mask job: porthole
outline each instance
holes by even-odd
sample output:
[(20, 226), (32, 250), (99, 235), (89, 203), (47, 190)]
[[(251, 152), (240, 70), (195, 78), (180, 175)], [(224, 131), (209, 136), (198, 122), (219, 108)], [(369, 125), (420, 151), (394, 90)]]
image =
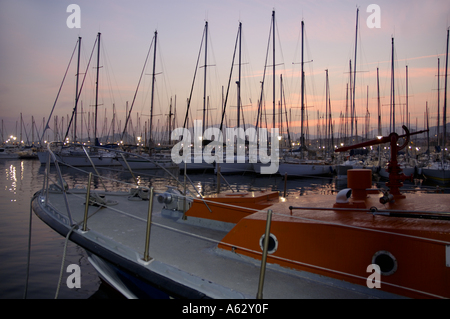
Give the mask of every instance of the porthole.
[[(273, 253), (277, 250), (278, 246), (278, 241), (275, 235), (271, 234), (269, 236), (268, 250), (268, 254), (272, 254)], [(263, 234), (260, 239), (260, 247), (263, 252), (264, 249), (264, 244), (265, 234)]]
[(380, 268), (381, 274), (387, 276), (392, 275), (397, 270), (398, 264), (396, 259), (390, 252), (386, 251), (377, 251), (372, 258), (372, 264), (377, 264)]

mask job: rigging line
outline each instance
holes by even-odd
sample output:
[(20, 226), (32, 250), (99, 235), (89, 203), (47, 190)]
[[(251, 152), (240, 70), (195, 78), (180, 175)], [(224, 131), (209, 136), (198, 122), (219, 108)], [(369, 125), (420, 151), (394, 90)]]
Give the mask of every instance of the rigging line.
[(75, 224), (70, 230), (67, 235), (65, 239), (65, 241), (62, 259), (60, 270), (60, 274), (59, 276), (57, 288), (54, 299), (57, 299), (58, 297), (61, 283), (63, 274), (64, 263), (66, 256), (67, 247), (69, 238), (74, 229), (79, 225), (77, 224)]
[[(272, 22), (271, 25), (269, 32), (269, 36), (266, 53), (265, 63), (264, 65), (263, 78), (261, 82), (261, 90), (258, 108), (258, 113), (256, 124), (255, 128), (256, 126), (257, 129), (259, 124), (260, 126), (259, 119), (263, 103), (264, 91), (264, 84), (267, 67), (267, 63), (269, 55), (269, 51), (271, 39), (272, 29)], [(266, 128), (267, 126), (267, 118), (266, 120)], [(267, 114), (264, 115), (267, 116)]]
[(283, 65), (283, 69), (286, 71), (285, 67), (284, 58), (283, 50), (282, 49), (280, 37), (279, 30), (278, 26), (277, 21), (275, 21), (276, 27), (275, 29), (277, 34), (278, 46), (280, 51), (281, 59), (282, 63), (276, 64), (279, 65)]
[[(161, 45), (161, 41), (162, 40), (158, 39), (158, 43), (159, 43), (157, 47), (159, 62), (159, 64), (162, 70), (159, 74), (163, 74), (163, 82), (162, 80), (164, 93), (160, 95), (166, 95), (166, 101), (170, 101), (170, 98), (171, 100), (173, 94), (170, 82), (170, 79), (166, 70), (167, 69), (165, 65), (164, 57), (162, 53)], [(160, 103), (160, 107), (161, 109), (161, 105)], [(155, 80), (156, 82), (156, 77)]]
[(26, 278), (25, 287), (23, 299), (27, 299), (27, 295), (29, 278), (30, 261), (31, 247), (31, 242), (32, 222), (32, 203), (35, 199), (37, 196), (37, 191), (32, 197), (30, 201), (30, 207), (29, 224), (29, 228), (28, 237), (29, 235), (28, 242), (27, 259), (27, 263)]
[(86, 68), (86, 72), (84, 74), (83, 80), (81, 84), (81, 86), (76, 99), (76, 103), (73, 110), (71, 119), (69, 123), (68, 124), (67, 130), (65, 135), (63, 141), (65, 141), (69, 133), (69, 130), (73, 120), (77, 107), (79, 100), (85, 81), (88, 71), (89, 67), (94, 51), (95, 47), (97, 43), (97, 38), (96, 38), (91, 54), (88, 64)]
[(183, 128), (186, 128), (187, 120), (189, 116), (190, 102), (191, 104), (192, 95), (194, 87), (195, 81), (196, 76), (200, 59), (201, 53), (206, 31), (206, 25), (202, 36), (201, 44), (198, 56), (192, 84), (190, 94), (188, 101), (185, 118), (183, 126)]
[(236, 38), (236, 41), (233, 55), (230, 73), (227, 88), (227, 90), (223, 106), (223, 110), (222, 115), (221, 122), (219, 130), (222, 131), (224, 118), (226, 113), (226, 106), (227, 104), (230, 87), (233, 70), (236, 51), (238, 43), (238, 39), (241, 35), (240, 34), (240, 30), (238, 30), (238, 34)]
[(77, 42), (75, 46), (71, 57), (65, 73), (61, 84), (59, 89), (54, 103), (52, 109), (48, 118), (47, 123), (43, 130), (42, 136), (39, 141), (42, 145), (42, 141), (44, 137), (45, 132), (49, 127), (49, 123), (57, 102), (63, 85), (70, 66), (72, 60), (76, 50), (78, 43), (78, 39)]
[(133, 98), (129, 112), (126, 119), (124, 128), (121, 139), (123, 140), (124, 135), (125, 135), (129, 120), (130, 120), (131, 114), (135, 101), (138, 91), (146, 66), (154, 41), (155, 37), (153, 37), (152, 41), (149, 48), (141, 73), (136, 90)]
[[(61, 264), (60, 273), (57, 288), (54, 299), (57, 299), (58, 297), (62, 279), (63, 275), (64, 264), (66, 256), (68, 243), (69, 239), (70, 236), (75, 229), (76, 228), (80, 226), (83, 221), (81, 221), (74, 225), (73, 225), (67, 234), (65, 238), (65, 241), (63, 253)], [(104, 207), (100, 206), (96, 211), (91, 214), (88, 218), (92, 217), (94, 215)]]
[(113, 90), (113, 79), (117, 88), (120, 86), (117, 83), (117, 81), (111, 61), (108, 51), (105, 44), (105, 40), (103, 38), (102, 43), (103, 41), (102, 48), (102, 52), (105, 58), (105, 64), (107, 64), (107, 66), (105, 69), (106, 76), (107, 82), (109, 86), (110, 99), (115, 103), (116, 103), (113, 93), (114, 91), (118, 91), (119, 97), (122, 102), (123, 102), (123, 100), (119, 90)]

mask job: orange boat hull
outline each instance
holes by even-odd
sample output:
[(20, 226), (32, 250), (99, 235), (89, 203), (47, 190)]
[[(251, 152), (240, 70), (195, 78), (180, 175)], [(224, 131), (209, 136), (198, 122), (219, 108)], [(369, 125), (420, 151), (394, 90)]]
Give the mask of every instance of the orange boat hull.
[[(270, 207), (274, 212), (270, 231), (276, 242), (276, 250), (268, 256), (267, 262), (298, 270), (311, 272), (363, 285), (367, 285), (367, 279), (373, 272), (367, 270), (377, 252), (389, 252), (397, 261), (397, 269), (390, 275), (381, 275), (381, 289), (393, 293), (415, 298), (434, 297), (450, 298), (450, 268), (446, 265), (450, 236), (450, 221), (436, 220), (420, 220), (413, 218), (378, 216), (362, 212), (338, 211), (293, 210), (291, 214), (287, 203), (279, 203)], [(261, 260), (262, 253), (261, 239), (265, 231), (267, 215), (264, 211), (243, 218), (224, 238), (218, 247)], [(319, 195), (300, 198), (297, 200), (305, 206), (314, 206), (333, 207), (334, 196)], [(442, 203), (445, 198), (445, 205), (450, 206), (450, 196), (427, 194), (425, 199)], [(406, 205), (419, 207), (424, 204), (424, 198), (418, 195)], [(376, 203), (374, 199), (367, 199), (364, 203), (369, 206)], [(397, 204), (395, 209), (399, 210), (401, 205)]]

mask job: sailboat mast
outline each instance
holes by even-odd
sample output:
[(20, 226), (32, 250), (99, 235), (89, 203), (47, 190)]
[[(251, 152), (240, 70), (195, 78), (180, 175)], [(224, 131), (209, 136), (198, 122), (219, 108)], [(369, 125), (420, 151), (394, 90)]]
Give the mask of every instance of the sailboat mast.
[(438, 73), (437, 94), (438, 92), (437, 97), (438, 101), (437, 102), (437, 144), (438, 146), (442, 145), (440, 143), (440, 60), (438, 57)]
[(76, 142), (77, 140), (77, 131), (76, 133), (77, 127), (77, 108), (79, 96), (78, 97), (79, 79), (79, 73), (80, 61), (81, 41), (81, 39), (83, 38), (79, 37), (78, 44), (78, 57), (77, 64), (76, 83), (75, 103), (75, 110), (74, 125), (73, 142)]
[(394, 67), (394, 39), (392, 36), (392, 49), (391, 68), (391, 105), (392, 119), (392, 123), (391, 132), (395, 132), (395, 94)]
[(96, 88), (95, 107), (95, 115), (94, 132), (95, 144), (96, 146), (100, 144), (99, 143), (97, 133), (97, 121), (98, 101), (98, 86), (99, 82), (100, 56), (100, 43), (101, 33), (98, 33), (98, 37), (97, 50), (98, 48), (97, 57), (97, 71)]
[(381, 112), (380, 95), (379, 77), (379, 68), (377, 68), (377, 90), (378, 114), (378, 136), (382, 136), (381, 119)]
[[(356, 21), (355, 43), (355, 52), (353, 78), (352, 97), (352, 118), (356, 120), (356, 113), (355, 98), (356, 78), (356, 71), (357, 53), (357, 49), (358, 29), (358, 24), (359, 8), (357, 8)], [(353, 121), (352, 119), (351, 131), (351, 135), (353, 138)]]
[(115, 143), (115, 124), (116, 118), (115, 105), (113, 102), (113, 110), (112, 127), (112, 142)]
[(170, 100), (170, 105), (168, 119), (168, 144), (171, 144), (171, 140), (172, 122), (172, 114), (173, 116), (172, 109), (172, 96)]
[(329, 129), (328, 128), (329, 134), (329, 150), (332, 151), (333, 147), (334, 142), (333, 144), (334, 139), (333, 134), (333, 126), (331, 104), (331, 95), (329, 86), (328, 73), (328, 69), (327, 72), (327, 78), (328, 96), (328, 105)]
[(449, 34), (450, 28), (448, 29), (447, 30), (447, 38), (446, 55), (446, 59), (445, 78), (444, 99), (443, 118), (443, 157), (442, 157), (444, 160), (446, 141), (446, 121), (447, 101), (447, 85), (448, 65), (448, 58), (449, 38)]
[(238, 61), (239, 59), (238, 66), (238, 72), (237, 91), (237, 126), (239, 129), (240, 125), (240, 121), (241, 103), (241, 54), (241, 50), (242, 28), (242, 24), (240, 21), (239, 26), (239, 52)]
[(346, 87), (346, 103), (344, 119), (344, 136), (342, 140), (345, 142), (343, 143), (347, 143), (348, 133), (348, 118), (349, 94), (349, 85), (347, 82)]
[(326, 105), (325, 124), (326, 125), (325, 130), (325, 136), (327, 147), (327, 151), (329, 147), (328, 141), (329, 143), (329, 134), (328, 127), (329, 129), (328, 120), (328, 96), (329, 92), (328, 91), (329, 87), (328, 82), (328, 69), (325, 70), (326, 74), (326, 95), (325, 99)]
[(280, 74), (280, 93), (279, 112), (279, 136), (283, 136), (283, 126), (282, 122), (283, 106), (283, 83), (282, 74)]
[(206, 131), (205, 130), (205, 125), (206, 105), (206, 89), (207, 65), (207, 51), (208, 31), (208, 21), (206, 21), (205, 24), (205, 50), (204, 57), (205, 61), (204, 68), (204, 85), (203, 104), (203, 113), (202, 132)]
[[(408, 67), (406, 64), (406, 121), (406, 125), (409, 129), (410, 126), (409, 125), (409, 108), (408, 91)], [(405, 150), (408, 151), (408, 149)]]
[(276, 112), (276, 99), (275, 101), (276, 96), (275, 81), (276, 81), (275, 72), (275, 62), (276, 64), (275, 55), (275, 11), (273, 11), (272, 14), (272, 37), (273, 43), (272, 47), (273, 53), (273, 126), (274, 130), (275, 128), (276, 119), (275, 121)]
[(152, 140), (153, 118), (154, 98), (155, 73), (156, 59), (157, 34), (157, 31), (155, 31), (154, 38), (155, 42), (154, 43), (154, 49), (153, 64), (152, 83), (152, 94), (151, 98), (150, 117), (149, 136), (149, 142), (150, 144)]
[[(303, 151), (305, 147), (304, 128), (304, 98), (304, 21), (302, 21), (301, 24), (302, 39), (301, 46), (301, 150)], [(303, 157), (303, 152), (299, 152), (301, 153), (301, 157)]]
[(23, 122), (22, 113), (20, 113), (20, 136), (19, 145), (22, 145), (23, 141), (22, 140), (22, 124)]

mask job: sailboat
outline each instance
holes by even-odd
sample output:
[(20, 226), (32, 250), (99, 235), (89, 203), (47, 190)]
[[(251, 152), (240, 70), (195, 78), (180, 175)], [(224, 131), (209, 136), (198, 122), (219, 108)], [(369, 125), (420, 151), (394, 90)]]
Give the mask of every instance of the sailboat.
[[(133, 154), (129, 153), (123, 153), (117, 157), (118, 162), (126, 169), (153, 170), (158, 170), (162, 167), (173, 171), (179, 167), (176, 164), (172, 162), (170, 154), (164, 153), (153, 153), (154, 148), (153, 129), (154, 93), (156, 70), (157, 37), (159, 33), (155, 30), (152, 45), (153, 43), (153, 62), (152, 83), (149, 130), (149, 136), (148, 140), (149, 146), (149, 153), (141, 153), (141, 152)], [(132, 104), (128, 113), (122, 136), (122, 140), (125, 135), (132, 111), (137, 92), (146, 66), (149, 54), (151, 50), (149, 50), (146, 60), (144, 64)]]
[[(243, 174), (253, 171), (253, 164), (249, 160), (249, 156), (245, 154), (245, 141), (240, 141), (238, 136), (236, 138), (237, 146), (233, 156), (228, 157), (224, 153), (222, 162), (216, 161), (214, 171), (216, 174), (219, 170), (223, 174)], [(236, 128), (241, 129), (241, 113), (242, 109), (241, 92), (241, 69), (242, 61), (241, 57), (242, 31), (242, 23), (239, 21), (238, 34), (237, 32), (236, 44), (238, 44), (238, 49), (235, 45), (235, 50), (233, 56), (232, 64), (226, 98), (223, 109), (223, 114), (220, 129), (222, 132), (223, 120), (226, 110), (226, 103), (233, 70), (234, 62), (234, 58), (236, 54), (236, 50), (238, 50), (238, 80), (236, 81), (237, 89), (237, 123)], [(238, 149), (244, 147), (244, 152), (242, 152)], [(231, 157), (231, 163), (229, 161)], [(244, 129), (245, 131), (245, 124)]]
[(328, 175), (332, 174), (334, 168), (330, 164), (323, 161), (310, 160), (304, 158), (304, 152), (306, 149), (306, 145), (303, 128), (305, 107), (304, 99), (305, 89), (304, 84), (305, 76), (303, 68), (304, 68), (304, 20), (301, 23), (302, 40), (301, 47), (301, 147), (300, 158), (287, 157), (282, 160), (279, 165), (279, 174), (283, 176), (287, 175), (295, 177), (306, 177)]
[[(207, 60), (208, 54), (208, 21), (205, 21), (203, 36), (195, 71), (187, 107), (183, 128), (187, 129), (188, 125), (189, 113), (192, 99), (192, 95), (197, 72), (200, 55), (203, 44), (204, 44), (204, 63), (203, 67), (204, 71), (203, 96), (203, 115), (201, 137), (194, 134), (195, 138), (201, 138), (201, 145), (191, 148), (191, 154), (184, 155), (185, 159), (179, 164), (180, 171), (194, 172), (196, 171), (200, 172), (211, 171), (214, 169), (214, 163), (208, 163), (203, 156), (203, 148), (207, 141), (203, 139), (203, 133), (205, 132), (206, 118), (205, 120), (207, 104), (207, 70), (208, 64)], [(196, 141), (194, 141), (193, 145), (197, 145)]]
[[(253, 164), (253, 171), (258, 174), (263, 174), (264, 170), (273, 165), (274, 161), (275, 161), (279, 164), (279, 140), (281, 137), (275, 135), (276, 129), (276, 61), (275, 52), (276, 54), (275, 45), (276, 42), (275, 37), (276, 32), (275, 15), (275, 11), (272, 11), (271, 29), (269, 35), (269, 42), (267, 48), (265, 64), (263, 75), (263, 79), (261, 82), (261, 91), (258, 108), (258, 114), (256, 120), (256, 129), (262, 127), (263, 102), (265, 79), (268, 61), (270, 44), (270, 38), (272, 41), (272, 112), (272, 134), (266, 138), (259, 136), (259, 150), (264, 149), (271, 149), (270, 153), (271, 163), (264, 163), (263, 159), (267, 153), (263, 155), (259, 151), (259, 154), (250, 154), (250, 159)], [(270, 169), (271, 174), (277, 174), (279, 171), (279, 166), (277, 164), (274, 171)], [(266, 122), (267, 131), (268, 130), (268, 126)]]
[[(48, 147), (56, 145), (58, 149), (53, 152), (55, 158), (51, 158), (48, 151), (44, 151), (38, 152), (38, 157), (41, 163), (42, 164), (46, 164), (49, 159), (52, 165), (55, 159), (68, 165), (77, 167), (82, 166), (115, 166), (120, 164), (116, 159), (116, 155), (103, 148), (93, 148), (76, 143), (72, 144), (62, 142), (54, 144), (48, 144)], [(99, 81), (100, 57), (100, 47), (101, 33), (98, 33), (96, 41), (97, 49), (97, 74), (95, 100), (95, 112), (94, 135), (95, 146), (101, 146), (98, 139), (97, 128), (98, 91)], [(76, 95), (74, 111), (73, 110), (72, 119), (76, 116), (78, 101), (82, 90), (78, 91), (79, 62), (80, 58), (81, 37), (78, 38), (78, 53), (77, 76)], [(70, 126), (69, 122), (66, 134), (65, 141), (68, 134)], [(76, 122), (73, 126), (76, 127)], [(51, 118), (51, 113), (49, 119)]]
[(18, 159), (19, 157), (18, 150), (17, 148), (18, 147), (6, 145), (8, 146), (0, 147), (0, 159)]
[(445, 82), (444, 104), (443, 119), (443, 128), (444, 132), (443, 137), (443, 143), (442, 156), (440, 161), (428, 163), (427, 167), (423, 167), (422, 172), (425, 177), (439, 184), (450, 184), (450, 164), (449, 160), (445, 158), (446, 148), (446, 132), (447, 120), (446, 122), (447, 94), (448, 59), (449, 39), (449, 35), (450, 29), (447, 29), (447, 36), (446, 59)]

